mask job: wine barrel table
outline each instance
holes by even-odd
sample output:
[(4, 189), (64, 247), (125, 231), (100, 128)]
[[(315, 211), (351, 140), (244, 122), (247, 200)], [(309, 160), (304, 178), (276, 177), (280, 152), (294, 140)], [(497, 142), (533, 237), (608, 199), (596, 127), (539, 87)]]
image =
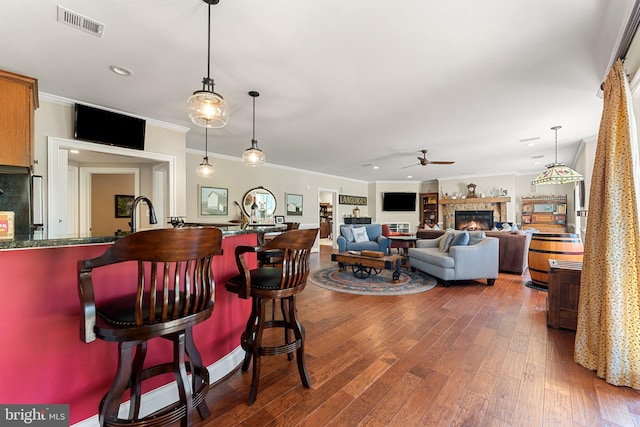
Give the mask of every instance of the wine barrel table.
[(529, 269), (532, 283), (537, 286), (548, 289), (549, 259), (573, 261), (583, 262), (583, 244), (578, 234), (570, 233), (533, 233), (529, 247), (528, 258)]

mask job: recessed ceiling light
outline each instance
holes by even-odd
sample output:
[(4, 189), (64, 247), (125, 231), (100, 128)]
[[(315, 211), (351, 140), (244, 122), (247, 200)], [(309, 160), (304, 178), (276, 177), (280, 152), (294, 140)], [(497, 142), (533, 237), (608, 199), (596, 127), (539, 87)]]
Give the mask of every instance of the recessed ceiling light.
[(410, 179), (413, 177), (410, 175), (406, 177), (409, 179)]
[(69, 150), (70, 153), (75, 154), (79, 154), (80, 152), (80, 151), (76, 149), (73, 149)]
[(536, 161), (535, 160), (534, 165), (538, 165), (542, 163), (540, 161)]
[(374, 171), (375, 170), (379, 169), (379, 166), (375, 165), (377, 166), (373, 166)]
[(116, 65), (110, 65), (109, 68), (112, 72), (121, 76), (128, 77), (134, 75), (133, 71), (125, 67)]
[(535, 146), (535, 141), (539, 140), (541, 138), (539, 137), (532, 137), (530, 138), (520, 139), (520, 142), (525, 144), (526, 147), (530, 147)]

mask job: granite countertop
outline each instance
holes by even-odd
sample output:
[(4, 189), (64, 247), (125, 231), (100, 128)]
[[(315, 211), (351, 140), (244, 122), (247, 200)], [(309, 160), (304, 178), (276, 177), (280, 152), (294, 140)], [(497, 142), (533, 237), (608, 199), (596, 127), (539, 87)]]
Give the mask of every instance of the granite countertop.
[[(0, 240), (0, 250), (42, 248), (48, 248), (81, 245), (88, 245), (110, 243), (115, 241), (122, 237), (122, 235), (114, 236), (91, 237), (93, 236), (78, 237), (56, 238), (49, 239), (40, 237), (23, 237), (17, 236), (11, 240)], [(223, 237), (244, 234), (251, 234), (255, 233), (260, 234), (285, 231), (286, 226), (278, 224), (273, 225), (267, 224), (252, 225), (226, 224), (188, 223), (184, 226), (215, 226), (221, 228), (223, 233)]]

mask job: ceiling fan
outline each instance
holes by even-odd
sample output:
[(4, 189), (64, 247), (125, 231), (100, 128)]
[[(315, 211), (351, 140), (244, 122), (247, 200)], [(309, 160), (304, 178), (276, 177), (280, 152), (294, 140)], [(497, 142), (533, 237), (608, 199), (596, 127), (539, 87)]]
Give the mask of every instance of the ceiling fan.
[(427, 155), (428, 150), (424, 149), (420, 151), (424, 154), (423, 155), (422, 157), (418, 156), (419, 163), (403, 167), (402, 168), (406, 168), (419, 165), (424, 166), (426, 166), (430, 164), (438, 164), (447, 165), (455, 163), (454, 161), (432, 161), (426, 158), (426, 153)]

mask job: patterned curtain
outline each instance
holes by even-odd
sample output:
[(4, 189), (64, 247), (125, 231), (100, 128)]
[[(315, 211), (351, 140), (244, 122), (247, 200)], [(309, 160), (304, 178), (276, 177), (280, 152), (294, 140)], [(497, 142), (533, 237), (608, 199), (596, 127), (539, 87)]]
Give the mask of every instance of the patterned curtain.
[(577, 363), (595, 372), (610, 384), (640, 389), (640, 307), (639, 288), (640, 242), (638, 208), (638, 151), (635, 122), (631, 104), (631, 97), (622, 62), (618, 60), (609, 73), (604, 85), (604, 106), (599, 132), (589, 202), (589, 217), (586, 233), (574, 357)]

